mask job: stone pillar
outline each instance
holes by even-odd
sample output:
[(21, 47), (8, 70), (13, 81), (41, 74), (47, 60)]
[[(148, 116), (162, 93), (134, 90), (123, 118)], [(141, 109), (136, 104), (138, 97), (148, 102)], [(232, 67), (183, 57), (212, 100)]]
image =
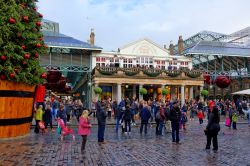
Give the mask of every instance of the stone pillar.
[(120, 103), (121, 99), (122, 95), (121, 97), (121, 84), (119, 82), (117, 85), (117, 99), (118, 105)]
[(172, 86), (171, 84), (170, 90), (171, 96), (171, 100), (175, 99), (176, 97), (175, 90), (175, 86)]
[(181, 87), (181, 106), (183, 106), (185, 102), (185, 86), (183, 84)]
[(189, 99), (194, 99), (194, 97), (193, 86), (191, 86), (189, 90)]
[(204, 86), (202, 84), (200, 87), (200, 92), (199, 93), (201, 101), (204, 101), (204, 97), (201, 95), (201, 91), (202, 91)]
[(135, 99), (137, 95), (136, 94), (136, 85), (134, 83), (133, 88), (133, 97), (135, 97)]
[(157, 96), (157, 88), (154, 88), (153, 97), (153, 101)]
[[(139, 93), (139, 101), (143, 100), (143, 95), (140, 94), (140, 91)], [(139, 92), (141, 88), (143, 88), (143, 85), (141, 84), (140, 83), (139, 88)]]

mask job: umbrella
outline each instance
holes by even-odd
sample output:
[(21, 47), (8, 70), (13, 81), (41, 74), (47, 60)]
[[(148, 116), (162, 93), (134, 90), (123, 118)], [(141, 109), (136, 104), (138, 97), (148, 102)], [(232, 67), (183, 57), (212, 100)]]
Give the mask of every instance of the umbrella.
[(247, 90), (244, 90), (232, 93), (234, 95), (238, 94), (239, 95), (250, 95), (250, 89), (245, 89)]

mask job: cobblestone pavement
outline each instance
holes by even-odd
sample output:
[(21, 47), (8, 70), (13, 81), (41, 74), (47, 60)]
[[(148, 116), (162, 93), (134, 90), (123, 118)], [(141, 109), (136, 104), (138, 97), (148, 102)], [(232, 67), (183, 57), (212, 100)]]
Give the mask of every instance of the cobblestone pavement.
[(64, 141), (59, 141), (59, 136), (55, 133), (50, 133), (35, 135), (32, 130), (29, 136), (16, 140), (0, 140), (0, 166), (18, 165), (22, 166), (27, 165), (61, 165), (72, 166), (76, 165), (113, 166), (141, 166), (163, 166), (168, 165), (201, 166), (205, 165), (214, 166), (224, 165), (245, 166), (250, 165), (250, 129), (247, 124), (238, 124), (238, 130), (229, 129), (221, 125), (222, 129), (218, 136), (219, 140), (219, 151), (216, 153), (204, 150), (206, 139), (203, 132), (204, 125), (200, 126), (196, 120), (188, 123), (188, 129), (186, 132), (180, 131), (182, 144), (178, 145), (171, 143), (171, 133), (164, 134), (164, 136), (155, 136), (155, 132), (154, 128), (149, 130), (148, 136), (138, 134), (138, 127), (133, 127), (130, 135), (115, 134), (114, 130), (114, 126), (110, 126), (106, 129), (105, 136), (108, 144), (100, 145), (96, 142), (97, 128), (93, 127), (91, 135), (88, 140), (85, 153), (81, 155), (80, 148), (81, 137), (77, 136), (76, 141), (72, 141), (71, 137), (66, 137)]

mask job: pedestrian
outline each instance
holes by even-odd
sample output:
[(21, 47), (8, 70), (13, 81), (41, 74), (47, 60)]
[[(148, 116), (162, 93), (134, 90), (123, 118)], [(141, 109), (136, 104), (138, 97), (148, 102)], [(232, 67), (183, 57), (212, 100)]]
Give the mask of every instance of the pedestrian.
[(242, 111), (245, 113), (248, 120), (249, 128), (250, 126), (250, 107), (248, 106), (249, 107), (245, 110)]
[(206, 126), (205, 133), (207, 137), (207, 141), (206, 148), (208, 151), (210, 148), (211, 142), (213, 138), (213, 149), (216, 153), (218, 149), (218, 142), (217, 137), (218, 133), (220, 130), (220, 124), (219, 126), (220, 118), (218, 108), (215, 106), (214, 106), (211, 113), (209, 114), (208, 121), (208, 125)]
[(90, 135), (90, 130), (92, 126), (90, 123), (88, 115), (90, 113), (86, 110), (85, 109), (79, 119), (79, 121), (78, 134), (81, 135), (82, 139), (81, 151), (82, 153), (85, 149), (85, 147), (87, 140), (87, 136)]
[(104, 142), (104, 135), (106, 123), (107, 114), (105, 110), (104, 109), (105, 104), (100, 102), (99, 100), (96, 104), (97, 113), (98, 127), (98, 142), (99, 144), (103, 144), (107, 142)]
[(45, 111), (43, 117), (43, 118), (45, 125), (45, 129), (46, 133), (48, 130), (47, 129), (48, 125), (50, 125), (51, 131), (54, 132), (54, 130), (52, 124), (52, 113), (51, 106), (50, 105), (46, 105)]
[(170, 111), (170, 117), (172, 129), (172, 142), (176, 142), (178, 144), (180, 143), (179, 132), (181, 116), (181, 112), (179, 107), (178, 106), (178, 102), (176, 101), (174, 102), (173, 103), (173, 107)]
[(55, 120), (57, 113), (57, 112), (59, 108), (59, 103), (57, 98), (56, 97), (52, 103), (52, 116)]
[(197, 115), (199, 120), (200, 125), (203, 124), (204, 114), (202, 110), (199, 110)]
[(91, 111), (93, 114), (94, 119), (96, 116), (96, 102), (93, 100), (92, 99), (91, 106)]
[(160, 106), (158, 102), (155, 109), (155, 113), (156, 129), (156, 135), (160, 135), (160, 136), (164, 135), (162, 133), (163, 125), (165, 118), (165, 114), (163, 109), (161, 105)]
[(132, 125), (136, 126), (134, 125), (136, 125), (135, 120), (135, 118), (134, 118), (137, 112), (138, 106), (136, 102), (136, 98), (134, 97), (133, 97), (131, 105), (132, 121)]
[(132, 132), (131, 131), (131, 126), (132, 114), (130, 105), (126, 105), (126, 109), (123, 116), (123, 120), (122, 120), (125, 124), (125, 129), (124, 130), (125, 134), (128, 133)]
[(35, 113), (35, 117), (36, 125), (34, 131), (37, 135), (39, 132), (39, 122), (43, 120), (43, 105), (39, 105), (39, 106)]
[(119, 126), (121, 123), (124, 112), (126, 108), (125, 106), (125, 102), (124, 99), (122, 100), (121, 101), (119, 104), (117, 111), (116, 127), (116, 133), (118, 133)]
[(237, 130), (237, 126), (236, 125), (238, 120), (238, 116), (235, 110), (232, 115), (232, 125), (234, 130)]
[(142, 134), (143, 130), (144, 125), (145, 126), (144, 131), (145, 134), (147, 134), (147, 130), (148, 122), (151, 117), (151, 114), (148, 107), (146, 102), (144, 102), (143, 107), (140, 113), (139, 114), (141, 118), (140, 134)]
[(188, 120), (187, 117), (186, 112), (182, 112), (181, 121), (181, 126), (182, 126), (184, 131), (186, 131), (186, 124)]
[(65, 125), (66, 125), (67, 120), (67, 116), (64, 108), (64, 104), (63, 106), (61, 103), (59, 111), (57, 111), (57, 113), (56, 117), (62, 119), (63, 120)]

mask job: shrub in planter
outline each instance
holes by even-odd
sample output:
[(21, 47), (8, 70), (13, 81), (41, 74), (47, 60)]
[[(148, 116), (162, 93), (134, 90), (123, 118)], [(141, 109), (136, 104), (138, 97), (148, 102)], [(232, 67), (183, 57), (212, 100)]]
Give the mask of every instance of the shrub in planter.
[(201, 93), (201, 95), (206, 96), (208, 96), (209, 92), (206, 90), (202, 90)]
[(139, 93), (142, 95), (146, 95), (147, 94), (147, 90), (144, 88), (140, 88)]
[(94, 91), (95, 91), (96, 94), (101, 94), (102, 93), (102, 89), (99, 87), (95, 87)]

